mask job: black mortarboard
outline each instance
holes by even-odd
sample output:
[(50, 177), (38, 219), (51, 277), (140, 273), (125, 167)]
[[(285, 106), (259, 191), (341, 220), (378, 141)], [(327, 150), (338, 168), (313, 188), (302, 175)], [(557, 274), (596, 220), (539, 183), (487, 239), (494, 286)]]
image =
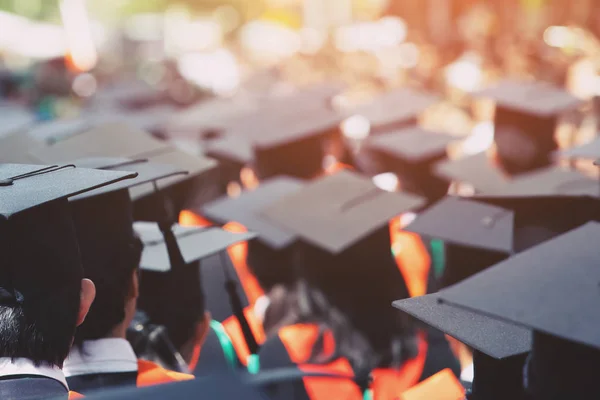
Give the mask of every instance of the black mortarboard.
[(428, 108), (437, 102), (438, 98), (434, 95), (420, 92), (407, 88), (396, 89), (380, 95), (368, 103), (360, 106), (353, 110), (353, 114), (361, 115), (365, 117), (370, 121), (371, 127), (371, 133), (376, 134), (416, 124), (418, 116)]
[(532, 356), (529, 366), (529, 387), (533, 390), (535, 399), (548, 398), (554, 399), (559, 395), (579, 399), (597, 397), (599, 393), (593, 372), (600, 366), (600, 331), (597, 323), (599, 311), (597, 307), (598, 255), (595, 247), (600, 230), (600, 223), (591, 222), (515, 256), (446, 290), (441, 297), (444, 302), (495, 318), (519, 325), (534, 331), (532, 343)]
[(495, 139), (499, 161), (503, 168), (510, 174), (516, 174), (551, 165), (551, 153), (558, 148), (554, 136), (558, 116), (562, 113), (574, 109), (580, 105), (581, 101), (567, 92), (543, 82), (511, 81), (503, 81), (495, 86), (481, 91), (476, 95), (494, 99), (497, 105), (495, 116)]
[(302, 181), (295, 178), (281, 176), (266, 180), (255, 190), (243, 192), (238, 198), (231, 198), (225, 197), (208, 204), (202, 208), (202, 214), (213, 221), (223, 224), (233, 221), (237, 222), (259, 235), (257, 239), (249, 243), (248, 256), (248, 263), (264, 291), (268, 291), (276, 284), (283, 284), (290, 283), (293, 279), (290, 248), (298, 237), (277, 225), (272, 223), (259, 213), (274, 202), (283, 197), (298, 191), (303, 187)]
[(105, 124), (89, 131), (69, 138), (53, 145), (31, 153), (42, 162), (51, 162), (93, 157), (125, 158), (137, 160), (142, 159), (148, 159), (154, 163), (171, 164), (180, 169), (191, 172), (183, 177), (171, 177), (158, 182), (158, 187), (163, 193), (168, 185), (167, 194), (152, 195), (154, 191), (153, 184), (141, 185), (131, 191), (135, 202), (134, 216), (138, 220), (156, 220), (156, 213), (163, 213), (165, 195), (173, 205), (173, 219), (176, 219), (177, 214), (185, 205), (189, 201), (190, 191), (204, 173), (214, 170), (215, 162), (205, 158), (192, 156), (177, 150), (167, 143), (155, 139), (145, 132), (122, 124)]
[(488, 157), (485, 151), (474, 155), (465, 157), (458, 160), (445, 161), (441, 162), (434, 167), (435, 174), (449, 181), (453, 181), (463, 183), (467, 183), (473, 186), (477, 192), (486, 193), (499, 193), (510, 179), (499, 170)]
[(53, 167), (49, 166), (12, 164), (0, 164), (0, 232), (2, 252), (4, 259), (0, 285), (8, 291), (19, 292), (26, 300), (31, 295), (41, 297), (66, 286), (79, 288), (82, 273), (77, 234), (71, 218), (71, 209), (66, 198), (80, 194), (125, 179), (135, 177), (135, 173), (92, 170), (69, 166)]
[(445, 244), (445, 266), (442, 285), (446, 286), (454, 284), (502, 260), (513, 252), (514, 215), (512, 211), (495, 206), (480, 203), (465, 199), (449, 197), (437, 203), (418, 215), (415, 221), (404, 229), (425, 236), (443, 240)]
[[(216, 227), (203, 228), (197, 227), (185, 227), (175, 224), (172, 228), (185, 264), (189, 264), (225, 250), (230, 246), (243, 241), (247, 241), (256, 237), (255, 233), (232, 233)], [(135, 222), (134, 227), (135, 231), (140, 237), (144, 246), (140, 266), (142, 270), (161, 273), (168, 273), (172, 268), (163, 234), (156, 223), (148, 222)]]
[(446, 304), (438, 301), (443, 292), (394, 301), (393, 306), (411, 315), (417, 319), (464, 343), (478, 351), (496, 359), (503, 359), (529, 352), (531, 348), (531, 334), (529, 329), (524, 328), (476, 313)]
[(349, 171), (342, 171), (335, 174), (321, 178), (305, 185), (302, 189), (279, 200), (265, 208), (262, 213), (267, 219), (294, 233), (307, 242), (330, 253), (336, 254), (342, 252), (384, 226), (387, 226), (390, 219), (404, 212), (412, 210), (424, 204), (423, 198), (403, 193), (390, 193), (377, 188), (370, 179)]
[(434, 175), (432, 169), (433, 165), (447, 158), (446, 150), (449, 144), (457, 139), (449, 135), (430, 131), (417, 127), (411, 127), (396, 131), (371, 137), (365, 145), (378, 155), (385, 171), (392, 171), (399, 177), (402, 190), (408, 192), (426, 197), (431, 202), (438, 200), (447, 194), (449, 185), (447, 181)]

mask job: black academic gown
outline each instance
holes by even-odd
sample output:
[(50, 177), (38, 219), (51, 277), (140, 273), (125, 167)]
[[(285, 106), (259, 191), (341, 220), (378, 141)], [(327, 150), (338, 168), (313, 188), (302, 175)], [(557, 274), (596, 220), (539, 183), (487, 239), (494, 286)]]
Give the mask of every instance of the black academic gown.
[(0, 399), (5, 400), (26, 400), (49, 399), (62, 399), (67, 400), (69, 396), (69, 392), (62, 383), (54, 379), (46, 377), (30, 375), (14, 375), (0, 378)]
[(131, 372), (103, 373), (79, 375), (66, 378), (70, 389), (80, 394), (87, 395), (95, 391), (108, 388), (123, 387), (136, 387), (137, 377), (137, 371)]

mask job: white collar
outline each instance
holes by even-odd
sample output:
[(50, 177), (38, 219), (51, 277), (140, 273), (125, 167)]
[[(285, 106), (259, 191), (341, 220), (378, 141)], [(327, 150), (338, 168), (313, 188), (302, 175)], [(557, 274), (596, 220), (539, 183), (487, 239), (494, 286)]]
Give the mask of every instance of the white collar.
[(137, 358), (133, 349), (127, 340), (120, 338), (105, 338), (97, 340), (83, 341), (82, 352), (78, 346), (73, 346), (67, 358), (64, 363), (64, 374), (68, 377), (80, 375), (103, 373), (130, 372), (137, 372), (138, 369)]
[(41, 376), (53, 379), (64, 385), (68, 391), (68, 386), (63, 371), (57, 366), (51, 366), (47, 364), (43, 364), (39, 366), (36, 366), (33, 361), (25, 358), (17, 358), (13, 359), (6, 357), (0, 357), (0, 376), (25, 375), (30, 375)]

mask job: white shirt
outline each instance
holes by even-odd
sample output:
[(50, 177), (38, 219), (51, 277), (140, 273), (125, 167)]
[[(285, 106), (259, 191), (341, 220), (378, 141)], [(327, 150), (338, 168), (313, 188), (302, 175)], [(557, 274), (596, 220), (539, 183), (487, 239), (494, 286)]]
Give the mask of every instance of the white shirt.
[(60, 382), (68, 391), (68, 386), (63, 371), (57, 366), (44, 365), (36, 366), (31, 360), (24, 358), (16, 358), (13, 360), (10, 358), (2, 357), (0, 360), (0, 377), (18, 375), (32, 375), (50, 378)]
[(127, 340), (120, 338), (106, 338), (98, 340), (86, 341), (82, 345), (83, 350), (81, 351), (78, 346), (73, 346), (63, 366), (64, 375), (68, 377), (81, 375), (103, 373), (134, 372), (138, 371), (137, 357), (133, 349)]
[(463, 381), (468, 382), (472, 382), (474, 377), (474, 365), (473, 363), (469, 364), (466, 368), (462, 370), (460, 378)]

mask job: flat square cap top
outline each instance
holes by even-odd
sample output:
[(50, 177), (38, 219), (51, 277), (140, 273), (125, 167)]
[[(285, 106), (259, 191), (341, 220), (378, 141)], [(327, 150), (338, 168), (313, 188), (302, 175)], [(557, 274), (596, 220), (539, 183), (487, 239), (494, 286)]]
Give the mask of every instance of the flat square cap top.
[(72, 163), (78, 167), (83, 167), (116, 171), (126, 171), (133, 172), (137, 174), (135, 178), (119, 182), (115, 184), (88, 192), (82, 194), (71, 199), (76, 200), (119, 190), (127, 189), (134, 190), (141, 185), (150, 184), (178, 176), (185, 176), (188, 172), (172, 165), (149, 162), (142, 160), (129, 160), (121, 158), (99, 158), (95, 158), (78, 160)]
[(420, 92), (407, 88), (397, 89), (381, 94), (370, 102), (356, 108), (353, 113), (366, 117), (370, 122), (372, 126), (377, 127), (409, 120), (417, 116), (439, 100), (437, 96), (431, 94)]
[(369, 139), (367, 143), (368, 147), (378, 151), (386, 153), (398, 159), (404, 160), (411, 163), (417, 163), (421, 161), (427, 161), (444, 155), (449, 144), (458, 139), (450, 135), (428, 131), (419, 127), (410, 127), (401, 130), (374, 136)]
[(507, 253), (512, 253), (513, 246), (514, 213), (506, 209), (466, 199), (454, 197), (446, 197), (420, 214), (405, 230), (421, 235), (440, 239), (446, 242), (463, 246)]
[(497, 359), (502, 359), (525, 353), (531, 350), (531, 331), (524, 328), (447, 304), (438, 302), (439, 293), (395, 301), (393, 306), (411, 315), (417, 319), (466, 344), (487, 355)]
[(589, 196), (596, 197), (599, 195), (598, 182), (574, 170), (568, 170), (558, 166), (553, 166), (520, 175), (509, 181), (504, 186), (495, 188), (483, 194), (506, 198), (527, 197), (569, 196)]
[(566, 340), (590, 346), (596, 348), (600, 348), (600, 309), (598, 305), (600, 298), (598, 287), (600, 280), (600, 256), (597, 250), (600, 233), (600, 223), (591, 222), (578, 228), (508, 259), (444, 291), (441, 297), (447, 303), (465, 308), (472, 311), (517, 324), (521, 326)]
[(167, 144), (154, 138), (144, 131), (132, 128), (127, 125), (115, 123), (99, 126), (89, 131), (70, 137), (51, 146), (32, 152), (34, 156), (42, 162), (48, 163), (61, 162), (80, 158), (97, 157), (121, 157), (133, 159), (142, 158), (165, 151), (171, 147)]
[[(205, 228), (191, 227), (183, 227), (175, 224), (172, 228), (186, 265), (225, 250), (230, 246), (240, 242), (250, 240), (257, 236), (253, 233), (232, 233), (216, 227)], [(160, 272), (167, 272), (171, 269), (168, 251), (158, 224), (149, 222), (135, 222), (134, 229), (144, 244), (140, 267), (145, 270)]]
[(220, 223), (234, 221), (243, 225), (248, 229), (259, 234), (259, 240), (274, 249), (282, 249), (292, 244), (297, 239), (296, 235), (272, 222), (260, 214), (262, 210), (283, 197), (297, 192), (303, 187), (303, 183), (298, 179), (287, 177), (276, 177), (263, 181), (258, 188), (252, 191), (245, 191), (237, 198), (224, 197), (206, 205), (202, 209), (202, 213), (207, 217)]
[(600, 138), (597, 138), (586, 144), (579, 146), (563, 150), (558, 151), (557, 154), (560, 157), (568, 159), (596, 159), (600, 158)]
[(530, 81), (506, 80), (500, 82), (496, 85), (485, 89), (477, 93), (478, 96), (491, 98), (495, 100), (499, 106), (516, 110), (524, 113), (542, 117), (549, 117), (569, 110), (579, 106), (583, 101), (563, 90), (544, 82)]
[(390, 193), (377, 188), (370, 179), (349, 171), (341, 171), (306, 184), (300, 191), (284, 197), (263, 210), (262, 214), (271, 221), (295, 233), (307, 242), (335, 254), (339, 253), (386, 225), (390, 219), (404, 212), (409, 211), (423, 205), (426, 201), (419, 197), (403, 193)]
[(483, 152), (457, 160), (445, 161), (438, 164), (434, 167), (435, 174), (447, 180), (471, 184), (478, 192), (487, 193), (496, 193), (501, 192), (503, 188), (510, 179), (503, 174), (501, 170), (494, 166), (492, 162), (484, 151)]
[(76, 168), (72, 166), (54, 167), (11, 164), (0, 164), (0, 218), (7, 219), (16, 214), (52, 201), (67, 198), (123, 180), (136, 177), (136, 173), (126, 172), (108, 171)]
[(230, 161), (244, 165), (251, 163), (254, 158), (254, 150), (251, 142), (245, 138), (234, 136), (223, 136), (209, 142), (206, 147), (206, 154), (217, 159)]

